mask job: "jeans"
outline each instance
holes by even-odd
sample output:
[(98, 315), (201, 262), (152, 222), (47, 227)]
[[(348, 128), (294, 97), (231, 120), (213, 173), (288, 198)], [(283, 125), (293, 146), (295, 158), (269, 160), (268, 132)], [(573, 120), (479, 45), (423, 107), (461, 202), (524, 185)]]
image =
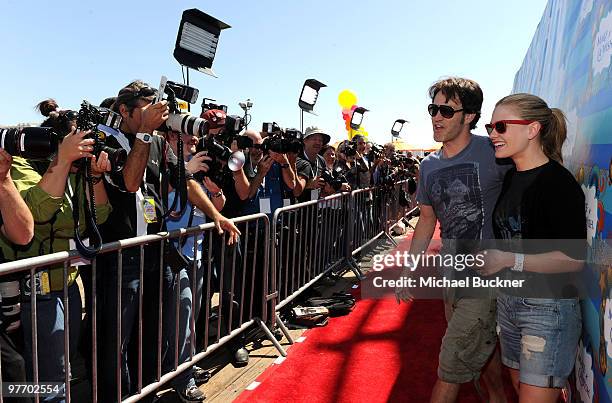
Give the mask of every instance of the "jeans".
[(121, 326), (117, 326), (117, 307), (118, 301), (117, 286), (118, 278), (117, 274), (116, 255), (112, 255), (110, 259), (99, 260), (98, 270), (104, 270), (103, 281), (103, 307), (101, 320), (98, 325), (98, 331), (103, 333), (103, 344), (100, 349), (101, 354), (98, 359), (102, 366), (102, 379), (98, 386), (99, 395), (99, 401), (109, 402), (116, 401), (117, 394), (116, 390), (117, 382), (116, 378), (117, 358), (117, 341), (120, 337), (121, 348), (120, 353), (121, 360), (120, 365), (121, 387), (122, 397), (130, 394), (133, 382), (128, 365), (128, 346), (132, 333), (133, 328), (138, 319), (138, 296), (140, 284), (138, 258), (124, 256), (122, 271), (121, 298)]
[(502, 357), (502, 362), (508, 367), (520, 370), (520, 382), (540, 387), (553, 388), (560, 388), (565, 386), (567, 378), (574, 367), (575, 359), (582, 326), (581, 308), (578, 299), (560, 299), (526, 298), (500, 293), (497, 299), (498, 307), (498, 325), (500, 329), (500, 341)]
[[(65, 364), (64, 325), (65, 307), (63, 301), (63, 291), (53, 291), (45, 296), (37, 296), (37, 318), (38, 368), (39, 382), (56, 382), (65, 383)], [(74, 282), (68, 289), (69, 349), (74, 354), (77, 348), (80, 333), (82, 304), (78, 286)], [(21, 320), (24, 336), (24, 358), (29, 379), (33, 379), (33, 360), (32, 341), (31, 302), (28, 300), (21, 303)], [(44, 397), (41, 401), (46, 402), (65, 402), (65, 385), (63, 385), (59, 394)]]
[[(171, 371), (177, 366), (189, 360), (192, 347), (191, 339), (192, 335), (191, 320), (198, 317), (201, 304), (204, 275), (204, 268), (198, 265), (195, 275), (195, 292), (193, 292), (193, 266), (176, 270), (168, 270), (164, 272), (163, 315), (164, 343), (163, 350), (162, 372), (166, 373)], [(170, 384), (176, 390), (183, 390), (190, 386), (195, 385), (192, 367), (173, 378)], [(178, 304), (178, 316), (176, 314), (177, 292), (179, 297)], [(175, 360), (175, 354), (178, 342), (178, 361)], [(193, 337), (195, 342), (195, 333)]]

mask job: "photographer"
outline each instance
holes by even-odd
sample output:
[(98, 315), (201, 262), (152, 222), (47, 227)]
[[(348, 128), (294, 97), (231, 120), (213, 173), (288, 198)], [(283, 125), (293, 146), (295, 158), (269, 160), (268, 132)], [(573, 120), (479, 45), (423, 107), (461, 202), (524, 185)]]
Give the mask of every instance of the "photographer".
[[(205, 270), (202, 263), (202, 245), (205, 241), (203, 235), (183, 237), (180, 242), (176, 238), (172, 243), (172, 251), (181, 250), (182, 258), (176, 253), (166, 256), (166, 263), (171, 269), (164, 272), (163, 328), (164, 336), (162, 374), (173, 370), (175, 364), (179, 365), (190, 359), (191, 343), (191, 317), (197, 318), (201, 307)], [(192, 175), (202, 171), (208, 171), (209, 167), (206, 162), (211, 160), (204, 151), (196, 153), (197, 137), (169, 130), (166, 134), (166, 139), (173, 152), (178, 155), (178, 139), (182, 136), (184, 159), (187, 171)], [(191, 369), (184, 371), (169, 383), (185, 401), (203, 401), (205, 396), (196, 385), (206, 381), (209, 376), (208, 372), (194, 365)], [(169, 217), (166, 224), (168, 231), (202, 225), (206, 223), (206, 218), (203, 212), (189, 202), (181, 217)], [(222, 210), (226, 199), (220, 189), (206, 176), (202, 185), (217, 210)], [(172, 204), (178, 192), (172, 188), (168, 196), (168, 204)], [(179, 317), (176, 316), (176, 293), (179, 293)], [(178, 341), (178, 361), (175, 362), (175, 341)], [(193, 259), (196, 260), (195, 282), (193, 276)], [(178, 339), (176, 334), (177, 325), (178, 320)], [(192, 304), (196, 310), (192, 312)], [(175, 256), (174, 260), (169, 256)]]
[[(149, 234), (154, 234), (165, 229), (163, 218), (165, 202), (161, 197), (164, 186), (161, 179), (167, 179), (174, 188), (179, 187), (179, 171), (177, 158), (163, 138), (152, 133), (168, 119), (167, 101), (154, 102), (157, 91), (141, 81), (134, 81), (119, 91), (113, 110), (121, 115), (122, 121), (119, 130), (101, 127), (107, 134), (107, 146), (122, 148), (129, 153), (123, 171), (107, 174), (105, 184), (112, 204), (116, 206), (102, 230), (105, 242), (114, 241)], [(122, 317), (120, 327), (116, 319), (118, 295), (117, 254), (111, 253), (99, 257), (99, 263), (106, 267), (103, 287), (105, 306), (103, 318), (105, 324), (102, 351), (104, 355), (104, 384), (99, 390), (106, 394), (102, 401), (113, 401), (117, 398), (115, 372), (117, 364), (121, 367), (121, 388), (123, 396), (131, 394), (133, 383), (130, 375), (133, 370), (128, 367), (127, 350), (131, 340), (135, 349), (141, 348), (148, 353), (143, 355), (143, 383), (154, 381), (157, 358), (157, 325), (160, 321), (157, 308), (144, 310), (142, 346), (136, 346), (137, 339), (131, 335), (137, 319), (139, 300), (139, 288), (143, 286), (144, 300), (153, 307), (159, 306), (160, 269), (166, 271), (166, 267), (160, 268), (159, 257), (161, 252), (159, 242), (144, 247), (144, 262), (140, 262), (140, 248), (131, 248), (122, 250), (121, 307)], [(186, 183), (188, 200), (213, 220), (219, 233), (228, 232), (228, 243), (233, 243), (237, 238), (239, 232), (233, 224), (216, 210), (198, 183), (187, 174)], [(121, 363), (116, 362), (116, 343), (120, 343)], [(144, 267), (143, 284), (140, 284), (140, 263)]]
[[(42, 163), (14, 157), (11, 173), (15, 185), (32, 213), (35, 224), (33, 241), (24, 248), (2, 246), (6, 257), (13, 260), (73, 249), (70, 244), (73, 240), (75, 229), (73, 208), (77, 207), (82, 218), (85, 214), (86, 193), (77, 177), (78, 168), (73, 163), (88, 157), (94, 181), (93, 188), (96, 201), (97, 220), (104, 222), (110, 211), (107, 195), (101, 180), (103, 173), (111, 169), (106, 152), (101, 152), (98, 160), (92, 153), (94, 140), (86, 137), (90, 132), (76, 132), (74, 114), (59, 110), (54, 100), (40, 102), (39, 107), (42, 114), (49, 117), (41, 126), (52, 127), (57, 134), (64, 137), (52, 162)], [(69, 312), (65, 311), (63, 300), (64, 292), (63, 265), (46, 267), (36, 273), (36, 286), (34, 290), (27, 286), (32, 281), (23, 281), (21, 289), (22, 300), (21, 319), (24, 333), (26, 362), (29, 379), (33, 379), (32, 361), (38, 356), (38, 369), (39, 381), (43, 383), (54, 382), (63, 383), (65, 379), (64, 362), (70, 358), (65, 356), (64, 336), (64, 314), (69, 316), (69, 351), (76, 351), (81, 324), (81, 297), (76, 281), (79, 269), (75, 266), (69, 267), (67, 278)], [(37, 314), (37, 334), (39, 350), (35, 354), (32, 350), (31, 293), (36, 294)], [(65, 384), (57, 395), (47, 396), (44, 401), (63, 401)], [(87, 232), (84, 219), (78, 229), (81, 237)], [(78, 200), (79, 206), (73, 205)]]
[[(333, 170), (340, 173), (346, 181), (340, 191), (348, 191), (358, 188), (358, 181), (359, 169), (356, 160), (356, 148), (355, 144), (349, 141), (344, 141), (338, 145), (338, 157)], [(324, 193), (328, 193), (328, 185), (326, 185)]]
[[(243, 215), (252, 214), (259, 212), (267, 214), (271, 218), (277, 208), (282, 207), (284, 203), (283, 200), (289, 197), (285, 195), (290, 192), (295, 188), (296, 182), (296, 177), (294, 169), (295, 163), (295, 157), (292, 164), (290, 161), (289, 154), (278, 153), (270, 150), (266, 156), (259, 147), (251, 147), (248, 152), (244, 167), (245, 173), (250, 181), (249, 196), (248, 203), (242, 210)], [(254, 145), (261, 145), (264, 141), (259, 133), (252, 130), (248, 130), (244, 133), (253, 141)]]
[[(0, 304), (2, 308), (0, 315), (0, 329), (1, 379), (5, 382), (26, 382), (26, 364), (22, 355), (23, 351), (23, 334), (20, 321), (20, 307), (19, 298), (20, 290), (19, 279), (21, 274), (5, 275), (0, 277)], [(34, 225), (32, 214), (21, 197), (10, 176), (10, 170), (13, 159), (4, 149), (0, 149), (0, 245), (1, 249), (0, 263), (6, 262), (5, 256), (9, 254), (12, 245), (27, 245), (33, 237)], [(13, 402), (25, 402), (30, 400), (24, 398), (13, 398)], [(6, 401), (12, 401), (6, 397)]]
[(330, 136), (317, 127), (311, 126), (306, 129), (303, 137), (304, 147), (304, 153), (297, 158), (296, 166), (297, 172), (297, 178), (296, 185), (293, 191), (294, 196), (297, 197), (298, 202), (302, 202), (319, 199), (321, 189), (325, 187), (325, 182), (321, 177), (326, 166), (325, 161), (319, 154), (322, 147), (330, 142)]
[(365, 138), (361, 135), (356, 135), (352, 137), (352, 142), (356, 144), (356, 151), (355, 160), (357, 167), (357, 177), (355, 189), (368, 188), (371, 184), (371, 175), (370, 171), (372, 167), (372, 162), (370, 162), (367, 156)]

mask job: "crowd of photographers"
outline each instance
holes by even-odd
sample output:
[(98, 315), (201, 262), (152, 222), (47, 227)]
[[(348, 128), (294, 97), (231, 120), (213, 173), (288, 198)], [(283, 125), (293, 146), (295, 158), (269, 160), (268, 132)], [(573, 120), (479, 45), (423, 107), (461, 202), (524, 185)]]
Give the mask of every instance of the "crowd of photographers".
[[(97, 346), (98, 401), (111, 402), (134, 393), (140, 377), (144, 385), (157, 379), (157, 359), (161, 359), (163, 373), (188, 360), (193, 347), (190, 318), (207, 321), (201, 308), (205, 303), (204, 266), (214, 265), (212, 285), (226, 303), (219, 320), (227, 319), (239, 300), (250, 301), (234, 291), (242, 288), (234, 280), (255, 284), (254, 295), (264, 280), (256, 274), (219, 269), (222, 262), (245, 260), (263, 263), (254, 240), (262, 238), (263, 226), (247, 225), (237, 227), (230, 219), (257, 213), (272, 215), (280, 207), (375, 185), (390, 185), (401, 179), (418, 177), (418, 160), (396, 154), (391, 143), (379, 148), (358, 135), (334, 149), (326, 132), (313, 126), (302, 132), (265, 123), (262, 131), (244, 130), (244, 119), (228, 115), (226, 107), (203, 103), (200, 117), (180, 113), (177, 100), (190, 98), (189, 88), (169, 82), (163, 94), (138, 80), (122, 88), (116, 97), (104, 100), (101, 108), (84, 103), (79, 111), (61, 109), (52, 99), (41, 102), (38, 107), (46, 119), (39, 128), (1, 130), (0, 169), (0, 210), (2, 217), (0, 244), (4, 262), (77, 248), (84, 257), (93, 258), (102, 243), (214, 222), (216, 228), (210, 241), (201, 237), (187, 237), (164, 246), (157, 243), (138, 248), (97, 255), (97, 271), (88, 266), (46, 267), (37, 271), (34, 281), (24, 272), (0, 277), (2, 374), (3, 382), (32, 381), (36, 354), (39, 382), (65, 382), (65, 360), (71, 360), (80, 345), (92, 380), (92, 343)], [(174, 378), (170, 383), (184, 402), (202, 401), (205, 397), (196, 384), (205, 380), (207, 373), (196, 366)], [(245, 365), (248, 360), (244, 335), (230, 344), (235, 365)], [(32, 341), (31, 296), (36, 294), (37, 344)], [(247, 302), (241, 310), (252, 317), (261, 316), (261, 304)], [(142, 320), (139, 324), (140, 291), (147, 306), (164, 305), (161, 318), (158, 309), (142, 309)], [(97, 340), (91, 340), (95, 284)], [(164, 343), (158, 358), (157, 331), (161, 321)], [(63, 387), (43, 401), (63, 401)], [(64, 332), (68, 329), (70, 357), (65, 357)], [(64, 305), (64, 284), (68, 284), (68, 310)], [(83, 285), (83, 297), (76, 281), (80, 274)], [(53, 136), (61, 139), (54, 153)], [(64, 316), (68, 316), (70, 328), (64, 330)], [(165, 267), (159, 267), (159, 257), (163, 252)], [(82, 299), (85, 303), (86, 319), (82, 320)], [(115, 368), (120, 367), (120, 384)], [(142, 374), (137, 373), (141, 359)], [(192, 270), (194, 258), (198, 270)]]

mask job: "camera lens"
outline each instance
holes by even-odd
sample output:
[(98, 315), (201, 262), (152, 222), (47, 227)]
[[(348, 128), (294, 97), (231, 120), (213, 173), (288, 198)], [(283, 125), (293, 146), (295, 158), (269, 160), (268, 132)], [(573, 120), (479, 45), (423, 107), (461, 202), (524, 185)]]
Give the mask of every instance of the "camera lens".
[(166, 122), (166, 126), (172, 130), (183, 133), (188, 135), (202, 137), (206, 134), (205, 131), (205, 126), (206, 120), (198, 117), (186, 114), (170, 114), (168, 119)]
[(58, 138), (51, 128), (41, 127), (26, 127), (22, 128), (0, 129), (0, 148), (4, 149), (11, 155), (33, 160), (40, 159), (47, 159), (52, 155), (57, 152), (58, 146)]

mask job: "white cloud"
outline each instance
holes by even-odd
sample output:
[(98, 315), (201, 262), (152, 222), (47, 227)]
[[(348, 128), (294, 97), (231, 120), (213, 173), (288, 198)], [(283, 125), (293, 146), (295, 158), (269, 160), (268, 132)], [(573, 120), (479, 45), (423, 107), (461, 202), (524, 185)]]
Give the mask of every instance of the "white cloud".
[(581, 185), (583, 191), (585, 195), (585, 212), (587, 223), (587, 240), (590, 246), (592, 246), (592, 243), (595, 236), (597, 223), (597, 200), (595, 196), (596, 194), (596, 188), (593, 186), (586, 187), (585, 185)]
[(580, 397), (580, 401), (586, 403), (590, 403), (593, 401), (594, 393), (594, 376), (592, 366), (592, 356), (588, 352), (584, 346), (582, 340), (580, 340), (576, 362), (576, 384)]

